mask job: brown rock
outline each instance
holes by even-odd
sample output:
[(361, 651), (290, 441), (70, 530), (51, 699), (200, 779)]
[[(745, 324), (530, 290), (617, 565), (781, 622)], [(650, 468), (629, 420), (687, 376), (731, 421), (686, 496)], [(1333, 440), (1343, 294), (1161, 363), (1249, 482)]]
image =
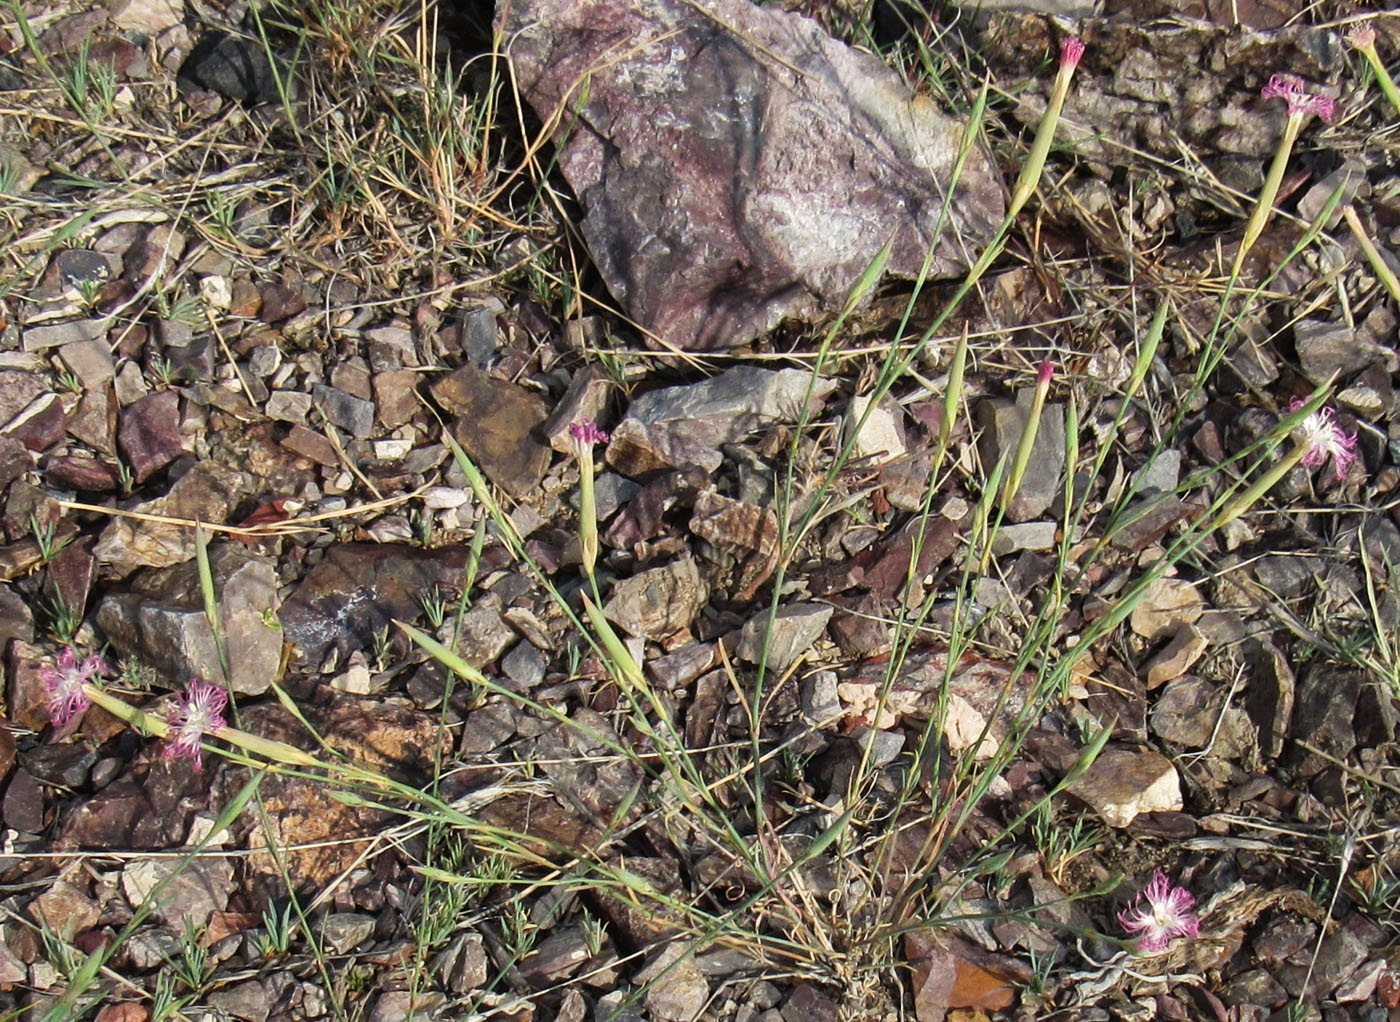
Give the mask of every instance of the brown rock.
[(1208, 645), (1206, 638), (1193, 625), (1183, 625), (1163, 649), (1151, 658), (1144, 666), (1148, 690), (1154, 689), (1171, 680), (1181, 677), (1200, 659)]
[(335, 448), (324, 436), (301, 425), (294, 425), (286, 438), (281, 442), (284, 447), (321, 465), (331, 467), (338, 465), (340, 460)]
[(71, 940), (74, 935), (95, 925), (100, 916), (100, 909), (96, 902), (79, 887), (65, 879), (59, 879), (30, 904), (29, 911), (33, 918), (64, 938)]
[(110, 464), (87, 455), (74, 453), (50, 457), (45, 464), (45, 482), (54, 489), (105, 492), (117, 490), (120, 484), (119, 476), (116, 468)]
[(600, 366), (590, 365), (575, 373), (566, 392), (556, 405), (542, 429), (542, 433), (555, 451), (565, 454), (572, 454), (575, 444), (570, 432), (572, 426), (587, 420), (600, 424), (603, 420), (609, 397), (614, 385), (608, 373)]
[(116, 434), (118, 422), (118, 405), (113, 387), (107, 386), (86, 392), (68, 417), (67, 428), (69, 434), (103, 454), (116, 455)]
[(201, 799), (208, 800), (209, 780), (194, 772), (186, 761), (167, 760), (152, 747), (129, 773), (119, 777), (97, 794), (73, 808), (64, 819), (54, 840), (54, 849), (164, 849), (182, 844), (188, 833), (189, 823)]
[(377, 417), (381, 425), (388, 429), (394, 429), (409, 422), (420, 408), (416, 390), (421, 374), (408, 370), (399, 369), (377, 373), (373, 378), (373, 384)]
[(1139, 813), (1181, 810), (1183, 804), (1179, 778), (1171, 762), (1152, 749), (1109, 744), (1086, 773), (1068, 788), (1069, 793), (1084, 802), (1111, 826), (1120, 828), (1128, 826)]
[[(300, 291), (280, 284), (273, 283), (262, 287), (258, 315), (262, 322), (269, 324), (279, 323), (292, 317), (303, 311), (308, 304)], [(235, 296), (233, 301), (241, 307), (246, 303), (238, 303), (237, 280), (234, 289)], [(247, 305), (252, 305), (250, 300)]]
[(4, 492), (14, 480), (34, 467), (34, 458), (22, 442), (13, 437), (0, 435), (0, 493)]
[(37, 398), (48, 392), (48, 385), (41, 374), (19, 370), (0, 370), (0, 426), (7, 424)]
[(1006, 1010), (1016, 1003), (1019, 986), (1030, 977), (1027, 967), (1015, 959), (986, 952), (955, 934), (928, 930), (914, 930), (905, 935), (905, 953), (913, 969), (916, 1014), (920, 1022), (943, 1020), (950, 1009), (970, 1009), (983, 1012)]
[(46, 450), (62, 440), (65, 432), (67, 419), (62, 402), (56, 394), (45, 394), (38, 398), (3, 426), (3, 433), (20, 440), (29, 450), (38, 452)]
[(712, 490), (705, 490), (697, 495), (688, 528), (693, 534), (709, 543), (718, 551), (738, 559), (739, 563), (734, 582), (735, 591), (734, 599), (741, 602), (749, 599), (775, 569), (777, 562), (778, 523), (775, 512), (770, 508), (763, 508), (719, 495)]
[[(333, 797), (332, 787), (320, 779), (282, 775), (265, 777), (261, 790), (261, 806), (250, 805), (240, 822), (249, 829), (248, 844), (253, 853), (245, 862), (254, 876), (255, 893), (263, 899), (282, 889), (280, 877), (284, 865), (297, 890), (319, 890), (355, 862), (392, 817), (386, 812), (348, 805)], [(421, 785), (432, 765), (435, 747), (444, 755), (450, 750), (440, 745), (451, 740), (435, 717), (407, 707), (340, 695), (329, 706), (303, 707), (310, 724), (339, 753), (353, 763), (405, 783)], [(244, 711), (241, 725), (253, 734), (315, 751), (315, 744), (302, 725), (279, 706), (263, 704)], [(221, 805), (249, 780), (245, 769), (226, 761), (220, 764), (215, 796)], [(277, 860), (265, 850), (270, 842), (279, 848)]]
[(1204, 602), (1194, 583), (1176, 578), (1159, 578), (1148, 584), (1143, 591), (1141, 599), (1130, 615), (1130, 627), (1139, 636), (1154, 641), (1164, 638), (1181, 624), (1195, 624), (1204, 611)]
[(539, 431), (548, 416), (548, 407), (544, 401), (522, 387), (493, 378), (468, 364), (434, 383), (430, 389), (435, 399), (458, 418), (453, 427), (453, 436), (491, 481), (516, 498), (523, 498), (538, 486), (548, 469), (552, 456), (552, 449), (539, 438)]
[(196, 521), (214, 524), (225, 524), (232, 508), (242, 496), (243, 476), (216, 463), (206, 461), (197, 464), (178, 480), (166, 495), (140, 505), (135, 509), (155, 518), (151, 519), (114, 518), (101, 534), (94, 550), (96, 557), (118, 575), (124, 576), (140, 566), (162, 567), (185, 562), (194, 556), (194, 528), (188, 524)]

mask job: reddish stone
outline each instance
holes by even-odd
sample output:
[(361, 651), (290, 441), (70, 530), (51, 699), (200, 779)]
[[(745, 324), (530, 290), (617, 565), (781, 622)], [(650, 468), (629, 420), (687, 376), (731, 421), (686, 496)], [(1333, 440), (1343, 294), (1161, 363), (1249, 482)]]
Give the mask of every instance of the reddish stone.
[(115, 491), (119, 485), (118, 471), (109, 464), (90, 456), (79, 454), (65, 454), (49, 458), (45, 468), (45, 482), (54, 489), (99, 492)]
[(155, 473), (168, 465), (183, 453), (179, 432), (179, 399), (174, 391), (166, 390), (147, 395), (124, 410), (121, 416), (118, 438), (122, 450), (133, 470), (136, 483), (143, 483)]

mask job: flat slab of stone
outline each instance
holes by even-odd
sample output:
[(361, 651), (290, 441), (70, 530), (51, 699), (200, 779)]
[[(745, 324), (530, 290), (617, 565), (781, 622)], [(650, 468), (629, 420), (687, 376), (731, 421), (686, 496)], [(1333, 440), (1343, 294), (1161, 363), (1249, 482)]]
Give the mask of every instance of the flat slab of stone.
[(458, 417), (452, 428), (455, 439), (491, 481), (515, 498), (523, 498), (541, 482), (553, 456), (552, 448), (543, 440), (542, 427), (551, 411), (544, 400), (521, 386), (492, 377), (471, 365), (465, 365), (432, 385), (432, 396), (447, 410)]
[(1125, 828), (1141, 813), (1181, 810), (1183, 804), (1179, 777), (1171, 761), (1154, 750), (1143, 747), (1109, 745), (1100, 755), (1088, 771), (1066, 790), (1094, 810), (1110, 827)]

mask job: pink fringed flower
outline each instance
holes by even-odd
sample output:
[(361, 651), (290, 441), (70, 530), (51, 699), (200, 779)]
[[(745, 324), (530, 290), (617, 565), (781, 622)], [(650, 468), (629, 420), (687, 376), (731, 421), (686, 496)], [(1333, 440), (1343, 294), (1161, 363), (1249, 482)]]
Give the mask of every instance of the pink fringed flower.
[(582, 446), (591, 447), (596, 444), (607, 443), (609, 439), (609, 434), (599, 428), (597, 424), (591, 419), (585, 418), (570, 426), (570, 435)]
[(1164, 872), (1158, 869), (1130, 907), (1119, 914), (1119, 921), (1130, 934), (1139, 934), (1138, 949), (1145, 952), (1157, 952), (1165, 949), (1174, 937), (1197, 937), (1199, 930), (1199, 919), (1193, 911), (1195, 899), (1185, 888), (1173, 885)]
[(69, 646), (64, 648), (58, 659), (56, 667), (43, 668), (40, 672), (40, 678), (45, 687), (48, 697), (48, 710), (53, 725), (60, 728), (92, 705), (82, 688), (95, 676), (103, 676), (109, 669), (105, 661), (98, 655), (92, 653), (79, 664), (75, 650)]
[(1061, 42), (1060, 61), (1061, 66), (1071, 68), (1077, 67), (1085, 51), (1085, 43), (1077, 37), (1070, 37)]
[(1300, 116), (1307, 113), (1314, 113), (1324, 121), (1330, 123), (1335, 115), (1335, 101), (1330, 97), (1320, 93), (1309, 92), (1307, 84), (1300, 78), (1287, 74), (1274, 74), (1261, 92), (1261, 98), (1283, 98), (1287, 101), (1289, 117)]
[[(1334, 408), (1323, 406), (1305, 418), (1297, 428), (1295, 435), (1305, 449), (1302, 459), (1303, 464), (1311, 468), (1320, 467), (1331, 457), (1336, 478), (1340, 481), (1345, 479), (1351, 466), (1358, 458), (1356, 451), (1357, 438), (1355, 433), (1348, 435), (1336, 422)], [(1296, 412), (1307, 403), (1301, 398), (1290, 403), (1290, 411)]]
[(227, 704), (228, 696), (223, 688), (192, 678), (168, 722), (170, 729), (164, 753), (166, 758), (192, 757), (196, 771), (202, 768), (201, 742), (204, 736), (226, 726), (222, 713)]

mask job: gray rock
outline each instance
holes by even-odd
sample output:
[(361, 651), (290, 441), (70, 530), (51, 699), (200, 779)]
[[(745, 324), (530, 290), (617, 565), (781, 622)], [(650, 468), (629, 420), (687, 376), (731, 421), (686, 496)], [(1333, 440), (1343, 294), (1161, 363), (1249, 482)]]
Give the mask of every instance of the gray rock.
[(692, 558), (688, 556), (671, 563), (641, 572), (617, 583), (604, 607), (605, 615), (631, 635), (661, 641), (688, 629), (709, 594)]
[(478, 933), (460, 933), (453, 937), (444, 950), (438, 953), (432, 961), (433, 974), (441, 977), (452, 992), (460, 994), (483, 987), (488, 979), (488, 963), (483, 946), (483, 938)]
[(328, 421), (345, 430), (358, 439), (368, 438), (374, 430), (375, 408), (373, 403), (338, 389), (322, 384), (317, 384), (312, 389), (312, 402), (322, 410)]
[[(216, 681), (222, 677), (213, 634), (205, 615), (195, 565), (190, 563), (161, 572), (153, 572), (136, 581), (134, 592), (109, 594), (97, 607), (96, 622), (123, 656), (135, 655), (170, 678), (181, 680), (193, 676)], [(220, 545), (210, 549), (210, 562), (220, 606), (221, 622), (229, 652), (233, 691), (252, 696), (266, 691), (277, 674), (282, 648), (282, 634), (274, 618), (279, 603), (276, 574), (273, 565), (234, 545)]]
[(376, 373), (417, 366), (419, 363), (411, 329), (407, 326), (391, 324), (366, 330), (364, 334), (371, 370)]
[(153, 893), (158, 885), (164, 884), (155, 903), (154, 917), (179, 929), (188, 924), (196, 928), (205, 926), (214, 913), (222, 911), (227, 907), (232, 889), (233, 867), (228, 859), (216, 856), (202, 857), (186, 863), (173, 859), (143, 859), (128, 863), (123, 870), (121, 879), (123, 892), (132, 905), (140, 905)]
[(1181, 678), (1166, 685), (1158, 696), (1149, 716), (1149, 724), (1154, 734), (1163, 739), (1188, 748), (1202, 748), (1210, 741), (1220, 710), (1220, 689), (1215, 683), (1199, 678)]
[(905, 736), (897, 731), (880, 730), (867, 727), (861, 727), (852, 732), (851, 738), (863, 749), (869, 744), (869, 765), (876, 768), (892, 763), (904, 748)]
[[(1029, 461), (1019, 487), (1007, 510), (1006, 519), (1013, 523), (1025, 522), (1038, 517), (1048, 510), (1059, 493), (1066, 455), (1063, 405), (1048, 403), (1044, 407)], [(1018, 394), (1014, 404), (1002, 399), (984, 401), (978, 406), (977, 423), (982, 432), (978, 450), (988, 472), (1004, 454), (1008, 473), (1029, 417), (1032, 388), (1024, 388)]]
[(1159, 452), (1151, 462), (1139, 469), (1135, 476), (1135, 480), (1139, 494), (1145, 496), (1154, 494), (1171, 492), (1176, 489), (1179, 479), (1181, 460), (1181, 451), (1176, 448), (1168, 448)]
[(250, 106), (263, 102), (273, 102), (279, 98), (278, 79), (288, 73), (284, 67), (275, 73), (263, 44), (253, 36), (236, 37), (223, 32), (212, 31), (204, 33), (179, 69), (178, 81), (183, 88), (209, 91)]
[(266, 1022), (276, 999), (262, 980), (254, 979), (221, 987), (210, 992), (205, 999), (210, 1007), (216, 1009), (225, 1015), (248, 1022)]
[(649, 960), (637, 976), (638, 983), (646, 984), (644, 1002), (652, 1017), (663, 1022), (691, 1022), (699, 1016), (709, 998), (709, 985), (685, 941), (680, 941), (665, 946)]
[(544, 679), (546, 664), (541, 654), (528, 642), (517, 643), (502, 659), (501, 668), (517, 689), (522, 691), (531, 689), (540, 684)]
[[(481, 668), (493, 663), (518, 639), (516, 633), (504, 619), (499, 609), (490, 602), (480, 602), (462, 616), (460, 634), (456, 651), (472, 667)], [(449, 642), (456, 625), (452, 620), (446, 620), (439, 632), (440, 641)]]
[(269, 395), (265, 407), (265, 413), (269, 419), (297, 424), (305, 423), (313, 403), (311, 395), (300, 392), (281, 390), (275, 390)]
[(328, 913), (321, 926), (321, 932), (328, 946), (337, 954), (347, 954), (365, 942), (373, 933), (376, 923), (374, 916), (353, 912)]
[(515, 711), (507, 704), (497, 702), (481, 707), (467, 714), (462, 724), (462, 733), (458, 748), (458, 754), (463, 757), (478, 756), (496, 749), (517, 733), (517, 717)]
[[(812, 603), (794, 603), (779, 607), (773, 623), (767, 658), (767, 666), (770, 671), (782, 673), (807, 651), (822, 634), (833, 613), (832, 606)], [(767, 608), (744, 625), (736, 656), (756, 664), (762, 655), (765, 635), (768, 629), (768, 612)]]
[(843, 710), (838, 696), (837, 683), (837, 675), (831, 671), (819, 671), (802, 679), (799, 690), (801, 712), (811, 723), (818, 725), (830, 724), (841, 717)]
[(532, 985), (541, 985), (556, 983), (573, 975), (591, 958), (581, 927), (574, 926), (557, 930), (539, 943), (532, 953), (520, 966), (520, 971)]
[[(654, 390), (636, 399), (614, 431), (606, 455), (608, 464), (627, 476), (640, 477), (665, 469), (699, 465), (710, 473), (721, 464), (720, 445), (741, 440), (760, 430), (776, 424), (797, 421), (807, 394), (810, 375), (799, 370), (771, 370), (750, 366), (740, 366), (698, 383)], [(812, 392), (813, 410), (835, 387), (834, 381), (818, 381)]]
[(1336, 374), (1346, 376), (1359, 371), (1374, 363), (1384, 361), (1387, 353), (1380, 345), (1365, 342), (1346, 324), (1311, 319), (1298, 322), (1294, 328), (1295, 340), (1300, 366), (1305, 376), (1316, 385), (1326, 382)]
[(464, 311), (462, 322), (462, 350), (472, 364), (483, 369), (489, 365), (495, 353), (499, 341), (498, 316), (505, 311), (504, 305), (498, 298), (488, 297), (482, 305)]
[(143, 971), (150, 970), (178, 959), (180, 952), (181, 936), (173, 929), (150, 928), (137, 931), (127, 942), (125, 946), (126, 955), (132, 967)]
[(1024, 550), (1042, 551), (1052, 549), (1055, 545), (1058, 523), (1054, 521), (1041, 521), (1008, 525), (1004, 525), (997, 530), (993, 538), (992, 544), (993, 554), (1000, 556)]
[(41, 351), (79, 341), (88, 341), (106, 338), (106, 321), (102, 319), (87, 319), (26, 328), (23, 332), (22, 339), (24, 351)]
[[(834, 40), (813, 20), (740, 0), (638, 0), (609, 4), (578, 4), (568, 0), (536, 0), (502, 5), (496, 28), (510, 43), (509, 52), (522, 92), (546, 124), (562, 114), (560, 165), (587, 211), (581, 230), (603, 278), (635, 322), (667, 343), (686, 349), (728, 348), (764, 333), (784, 318), (837, 309), (895, 227), (889, 273), (912, 278), (931, 251), (933, 276), (957, 275), (1001, 220), (1004, 199), (993, 165), (979, 147), (974, 150), (959, 182), (957, 202), (945, 210), (946, 181), (964, 129), (924, 98), (912, 98), (897, 76), (876, 58)], [(614, 51), (615, 39), (664, 38), (667, 44)], [(934, 225), (945, 212), (952, 218), (937, 236)], [(590, 85), (581, 98), (577, 83), (586, 72)]]
[[(772, 370), (751, 366), (738, 366), (698, 383), (653, 390), (637, 398), (628, 409), (627, 418), (649, 425), (684, 421), (702, 423), (709, 432), (707, 439), (715, 445), (740, 440), (760, 429), (779, 423), (795, 422), (800, 415), (812, 381), (809, 372), (795, 369)], [(811, 388), (812, 402), (819, 402), (835, 389), (835, 381), (820, 380)]]
[[(1357, 672), (1344, 670), (1326, 663), (1320, 663), (1312, 667), (1298, 684), (1290, 735), (1303, 740), (1330, 756), (1344, 760), (1357, 745), (1357, 737), (1354, 722), (1364, 680)], [(1285, 754), (1286, 762), (1307, 778), (1330, 766), (1326, 760), (1293, 744)]]
[(430, 1022), (442, 1018), (446, 1000), (445, 995), (436, 991), (430, 992), (391, 991), (379, 995), (368, 1017), (368, 1022)]
[(85, 389), (92, 390), (103, 386), (115, 378), (115, 366), (110, 350), (105, 342), (97, 340), (86, 340), (67, 343), (60, 348), (58, 354), (62, 362), (78, 379)]

